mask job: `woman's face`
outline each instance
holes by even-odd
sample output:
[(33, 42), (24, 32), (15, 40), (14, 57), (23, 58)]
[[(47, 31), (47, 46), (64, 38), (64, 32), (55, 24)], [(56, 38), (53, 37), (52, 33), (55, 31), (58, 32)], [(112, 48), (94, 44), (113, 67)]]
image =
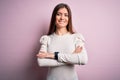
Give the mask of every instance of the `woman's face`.
[(68, 24), (68, 12), (66, 8), (60, 8), (57, 13), (56, 16), (56, 24), (57, 28), (66, 28), (66, 27)]

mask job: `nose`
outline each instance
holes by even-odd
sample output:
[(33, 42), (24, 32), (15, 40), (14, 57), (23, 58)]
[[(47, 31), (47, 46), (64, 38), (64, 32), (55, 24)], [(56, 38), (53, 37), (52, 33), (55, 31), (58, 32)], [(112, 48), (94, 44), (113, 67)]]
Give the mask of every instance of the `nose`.
[(60, 19), (64, 19), (64, 15), (61, 15)]

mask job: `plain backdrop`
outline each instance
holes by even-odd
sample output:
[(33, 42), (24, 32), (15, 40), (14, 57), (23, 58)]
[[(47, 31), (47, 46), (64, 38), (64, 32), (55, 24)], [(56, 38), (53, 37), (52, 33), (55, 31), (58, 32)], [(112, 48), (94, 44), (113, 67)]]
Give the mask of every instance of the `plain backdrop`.
[(67, 3), (70, 7), (72, 11), (73, 25), (75, 30), (83, 35), (86, 41), (85, 45), (88, 53), (89, 60), (87, 65), (81, 66), (77, 65), (76, 68), (79, 78), (79, 80), (120, 80), (120, 0), (0, 0), (0, 80), (45, 80), (47, 73), (47, 68), (42, 68), (37, 65), (36, 56), (39, 50), (40, 46), (39, 40), (42, 35), (47, 33), (49, 26), (50, 21), (52, 12), (54, 7), (59, 3)]

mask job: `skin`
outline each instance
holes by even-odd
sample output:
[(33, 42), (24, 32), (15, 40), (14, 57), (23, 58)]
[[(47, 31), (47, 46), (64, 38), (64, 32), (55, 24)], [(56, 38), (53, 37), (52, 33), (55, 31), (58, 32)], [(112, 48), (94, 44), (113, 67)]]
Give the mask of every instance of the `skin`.
[[(68, 15), (69, 17), (68, 12), (66, 8), (60, 8), (57, 13), (56, 16), (56, 22), (55, 23), (57, 28), (55, 32), (57, 35), (61, 35), (60, 36), (65, 34), (69, 32), (67, 31), (66, 27), (68, 23)], [(54, 59), (54, 53), (43, 52), (39, 52), (36, 56), (40, 58), (49, 58)], [(73, 54), (77, 54), (81, 52), (82, 51), (82, 47), (78, 46), (74, 51)]]

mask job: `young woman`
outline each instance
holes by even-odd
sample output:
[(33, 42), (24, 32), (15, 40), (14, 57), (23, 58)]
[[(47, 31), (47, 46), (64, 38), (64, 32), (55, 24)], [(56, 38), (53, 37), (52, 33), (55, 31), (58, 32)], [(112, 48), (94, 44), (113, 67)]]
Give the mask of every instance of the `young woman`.
[(74, 69), (74, 65), (76, 64), (81, 65), (85, 65), (87, 63), (88, 59), (86, 51), (84, 45), (85, 41), (83, 37), (80, 33), (74, 33), (72, 27), (72, 17), (70, 8), (67, 4), (61, 3), (54, 8), (52, 15), (49, 31), (47, 35), (43, 35), (40, 40), (41, 46), (40, 51), (37, 55), (38, 59), (38, 62), (39, 66), (48, 66), (49, 68), (48, 74), (47, 76), (47, 80), (78, 80), (78, 78), (75, 70)]

